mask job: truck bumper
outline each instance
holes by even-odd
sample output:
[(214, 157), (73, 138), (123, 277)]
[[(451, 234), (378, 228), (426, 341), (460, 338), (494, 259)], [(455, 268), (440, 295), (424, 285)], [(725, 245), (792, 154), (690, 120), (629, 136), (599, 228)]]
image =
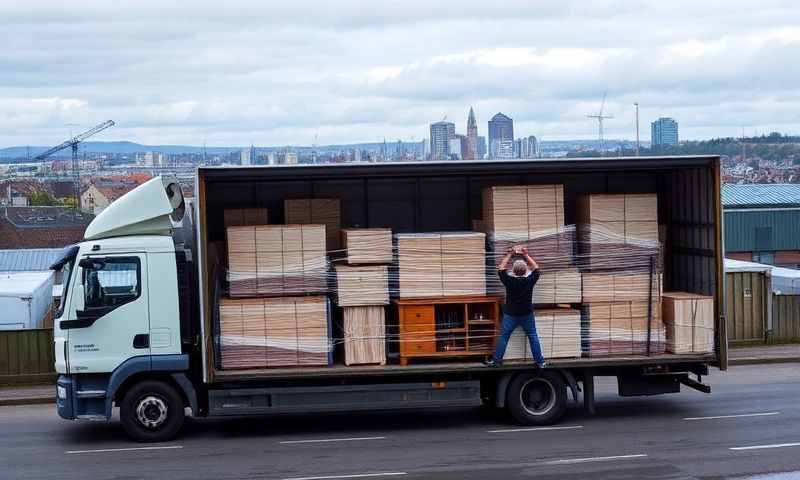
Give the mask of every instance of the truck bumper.
[(59, 375), (56, 386), (56, 403), (59, 416), (65, 419), (72, 420), (76, 419), (74, 405), (74, 383), (71, 377), (63, 375)]

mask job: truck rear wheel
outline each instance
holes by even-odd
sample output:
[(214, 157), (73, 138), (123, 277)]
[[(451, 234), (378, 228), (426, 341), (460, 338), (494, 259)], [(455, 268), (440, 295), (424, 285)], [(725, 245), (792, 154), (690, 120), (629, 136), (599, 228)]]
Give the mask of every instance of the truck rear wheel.
[(131, 438), (140, 442), (160, 442), (169, 440), (177, 434), (184, 422), (184, 403), (178, 392), (169, 384), (159, 381), (148, 380), (135, 385), (127, 391), (120, 404), (120, 418), (124, 429)]
[(553, 424), (560, 420), (566, 409), (567, 399), (566, 386), (561, 375), (557, 372), (544, 370), (536, 373), (524, 373), (515, 377), (509, 386), (507, 392), (506, 404), (514, 419), (524, 425), (536, 426)]

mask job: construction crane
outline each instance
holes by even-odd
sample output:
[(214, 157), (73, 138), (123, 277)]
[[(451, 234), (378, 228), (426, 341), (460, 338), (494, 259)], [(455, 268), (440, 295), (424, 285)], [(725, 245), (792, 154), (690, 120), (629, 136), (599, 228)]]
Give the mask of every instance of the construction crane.
[(80, 200), (79, 183), (78, 152), (78, 146), (81, 142), (94, 135), (116, 124), (113, 120), (109, 120), (73, 137), (57, 146), (51, 148), (40, 154), (35, 157), (36, 160), (41, 161), (58, 152), (67, 148), (71, 148), (72, 152), (72, 173), (75, 183), (74, 189), (76, 206), (78, 209)]
[(597, 119), (598, 123), (599, 140), (600, 144), (601, 156), (603, 156), (605, 152), (604, 141), (604, 134), (603, 123), (605, 119), (610, 119), (614, 117), (610, 115), (604, 115), (604, 110), (607, 92), (604, 92), (599, 112), (596, 114), (587, 115), (588, 118), (592, 118)]

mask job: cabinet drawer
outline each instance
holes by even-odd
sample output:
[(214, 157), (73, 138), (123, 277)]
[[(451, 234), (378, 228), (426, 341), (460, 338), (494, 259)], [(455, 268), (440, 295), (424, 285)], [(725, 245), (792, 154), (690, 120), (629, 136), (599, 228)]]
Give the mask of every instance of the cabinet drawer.
[(401, 323), (408, 324), (423, 324), (427, 323), (433, 325), (434, 321), (434, 306), (422, 306), (420, 307), (404, 307), (402, 310), (402, 316)]
[(420, 354), (432, 354), (436, 352), (435, 341), (422, 339), (414, 335), (401, 335), (401, 355)]

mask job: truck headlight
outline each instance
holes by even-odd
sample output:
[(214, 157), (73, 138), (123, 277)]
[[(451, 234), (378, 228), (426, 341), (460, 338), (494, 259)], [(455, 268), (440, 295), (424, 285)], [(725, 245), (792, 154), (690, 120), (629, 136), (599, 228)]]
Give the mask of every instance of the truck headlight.
[(57, 395), (58, 399), (66, 399), (67, 395), (67, 391), (65, 387), (59, 385), (58, 387), (57, 385)]

